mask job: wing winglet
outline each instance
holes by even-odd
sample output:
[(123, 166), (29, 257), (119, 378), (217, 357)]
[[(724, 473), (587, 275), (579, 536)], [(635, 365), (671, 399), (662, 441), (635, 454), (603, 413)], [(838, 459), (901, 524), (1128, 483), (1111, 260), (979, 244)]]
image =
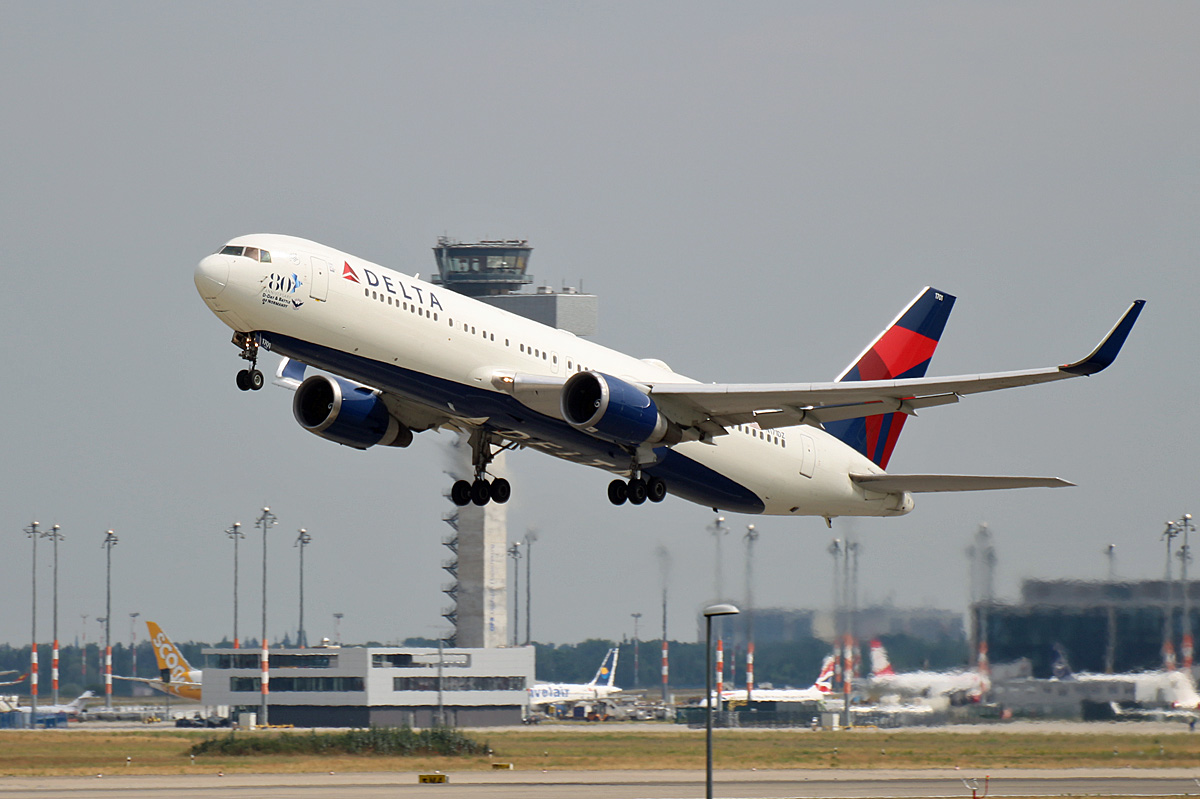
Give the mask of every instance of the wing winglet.
[(1089, 355), (1079, 361), (1061, 366), (1059, 370), (1075, 375), (1091, 375), (1101, 371), (1113, 363), (1126, 340), (1146, 301), (1139, 298), (1133, 302), (1129, 308), (1108, 334)]

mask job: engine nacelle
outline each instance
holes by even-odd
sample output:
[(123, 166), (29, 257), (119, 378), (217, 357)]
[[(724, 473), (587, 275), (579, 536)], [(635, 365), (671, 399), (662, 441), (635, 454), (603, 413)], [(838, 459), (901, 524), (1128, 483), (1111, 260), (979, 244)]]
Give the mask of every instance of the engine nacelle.
[(619, 444), (635, 446), (651, 443), (677, 443), (680, 439), (680, 431), (660, 413), (651, 397), (630, 383), (595, 370), (573, 374), (564, 384), (561, 395), (560, 408), (563, 418), (575, 428)]
[(413, 432), (391, 415), (383, 401), (372, 390), (341, 379), (322, 375), (312, 375), (303, 381), (296, 391), (293, 403), (294, 416), (301, 426), (318, 436), (353, 448), (364, 449), (376, 445), (407, 447), (413, 440)]

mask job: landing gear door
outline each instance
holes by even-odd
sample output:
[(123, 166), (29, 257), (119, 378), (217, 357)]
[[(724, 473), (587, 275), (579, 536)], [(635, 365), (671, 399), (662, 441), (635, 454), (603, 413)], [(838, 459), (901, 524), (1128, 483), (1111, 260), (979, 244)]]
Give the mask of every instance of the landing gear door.
[(310, 298), (319, 301), (326, 301), (329, 281), (329, 264), (322, 259), (315, 256), (311, 256), (312, 273), (310, 283)]

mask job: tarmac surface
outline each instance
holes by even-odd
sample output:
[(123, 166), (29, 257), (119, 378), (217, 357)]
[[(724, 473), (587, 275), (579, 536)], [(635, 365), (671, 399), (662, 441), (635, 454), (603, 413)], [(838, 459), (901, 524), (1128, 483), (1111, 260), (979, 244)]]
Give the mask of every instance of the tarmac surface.
[[(0, 794), (7, 799), (43, 799), (135, 797), (139, 799), (164, 799), (180, 797), (229, 798), (373, 799), (377, 797), (438, 797), (442, 799), (474, 799), (481, 797), (548, 799), (584, 797), (591, 799), (690, 799), (704, 796), (703, 773), (680, 771), (448, 772), (445, 784), (420, 784), (417, 772), (236, 775), (129, 776), (0, 778)], [(1162, 770), (1100, 769), (1078, 770), (1007, 770), (969, 775), (953, 770), (899, 771), (726, 770), (715, 773), (714, 796), (729, 799), (784, 799), (806, 797), (970, 797), (974, 788), (980, 797), (1091, 796), (1200, 796), (1199, 768)]]

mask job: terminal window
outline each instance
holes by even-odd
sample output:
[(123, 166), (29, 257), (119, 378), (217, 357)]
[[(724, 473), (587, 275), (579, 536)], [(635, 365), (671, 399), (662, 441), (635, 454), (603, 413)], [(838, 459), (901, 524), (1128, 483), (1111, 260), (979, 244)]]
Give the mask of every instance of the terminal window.
[[(521, 676), (497, 676), (493, 677), (481, 676), (443, 676), (441, 680), (441, 691), (507, 691), (526, 690), (525, 678)], [(393, 677), (393, 691), (437, 691), (439, 680), (435, 675), (415, 677)]]

